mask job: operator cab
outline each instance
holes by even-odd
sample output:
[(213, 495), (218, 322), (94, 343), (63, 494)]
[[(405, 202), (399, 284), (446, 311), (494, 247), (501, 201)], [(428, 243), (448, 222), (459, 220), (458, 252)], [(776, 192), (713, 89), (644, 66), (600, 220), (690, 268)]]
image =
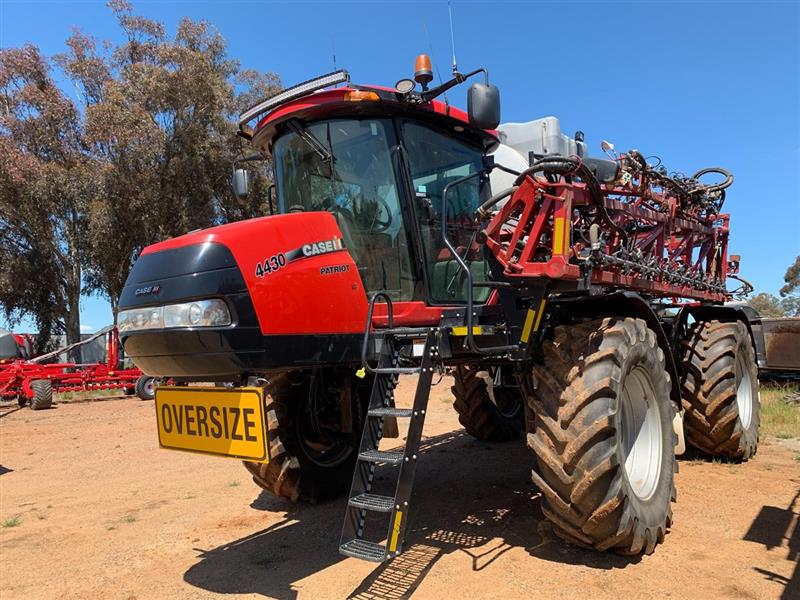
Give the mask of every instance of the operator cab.
[[(428, 79), (417, 70), (417, 81), (423, 83), (422, 93), (415, 93), (413, 80), (401, 80), (394, 90), (379, 88), (337, 88), (309, 93), (270, 108), (253, 131), (242, 124), (243, 137), (251, 138), (263, 156), (272, 154), (277, 210), (281, 213), (324, 211), (332, 213), (368, 294), (383, 290), (396, 302), (421, 301), (428, 305), (453, 305), (467, 301), (466, 276), (443, 240), (443, 220), (448, 238), (472, 272), (473, 282), (488, 280), (488, 266), (475, 240), (478, 230), (474, 215), (479, 205), (491, 196), (489, 178), (484, 174), (486, 154), (498, 145), (493, 130), (499, 120), (499, 97), (494, 86), (475, 84), (469, 93), (470, 115), (433, 99), (453, 82), (428, 91)], [(489, 288), (475, 288), (475, 301), (484, 302), (489, 294)], [(242, 119), (254, 119), (258, 106), (244, 114)], [(457, 83), (482, 70), (466, 75), (456, 74), (453, 81)], [(294, 88), (281, 92), (291, 98)], [(470, 174), (474, 178), (456, 183)]]
[[(304, 211), (327, 211), (333, 214), (368, 292), (386, 291), (394, 301), (429, 300), (433, 305), (465, 301), (463, 277), (442, 240), (443, 194), (446, 185), (483, 169), (483, 152), (481, 148), (456, 139), (427, 124), (408, 119), (368, 118), (336, 118), (306, 124), (302, 132), (289, 131), (276, 139), (273, 152), (278, 208), (281, 213)], [(486, 279), (486, 266), (473, 240), (477, 231), (472, 217), (482, 201), (489, 197), (488, 180), (476, 178), (450, 190), (447, 201), (447, 234), (472, 267), (477, 280)], [(319, 153), (308, 139), (311, 135), (327, 149), (327, 155)], [(420, 283), (428, 281), (427, 290)]]

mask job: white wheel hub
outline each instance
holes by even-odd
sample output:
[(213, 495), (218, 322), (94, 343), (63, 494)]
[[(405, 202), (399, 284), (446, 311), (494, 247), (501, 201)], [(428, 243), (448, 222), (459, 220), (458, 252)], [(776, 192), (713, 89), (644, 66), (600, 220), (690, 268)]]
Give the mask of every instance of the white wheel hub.
[(620, 400), (620, 413), (619, 422), (621, 430), (622, 458), (628, 481), (635, 495), (642, 500), (648, 500), (655, 492), (659, 481), (663, 454), (662, 429), (658, 401), (650, 376), (642, 367), (636, 367), (628, 375), (625, 380)]
[(748, 428), (751, 422), (753, 410), (752, 380), (745, 359), (739, 355), (736, 362), (736, 399), (739, 415), (739, 419), (744, 429)]

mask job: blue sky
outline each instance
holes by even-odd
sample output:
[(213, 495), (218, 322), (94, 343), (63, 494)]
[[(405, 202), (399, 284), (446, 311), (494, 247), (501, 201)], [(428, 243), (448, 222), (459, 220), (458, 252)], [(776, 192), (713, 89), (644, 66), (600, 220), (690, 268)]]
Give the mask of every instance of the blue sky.
[[(457, 59), (462, 71), (485, 65), (502, 94), (503, 121), (524, 121), (550, 115), (559, 117), (564, 131), (584, 130), (591, 154), (600, 155), (599, 140), (610, 139), (620, 151), (631, 148), (660, 156), (670, 170), (690, 172), (715, 164), (733, 171), (736, 179), (724, 207), (732, 216), (731, 253), (742, 254), (742, 274), (760, 290), (777, 294), (786, 268), (800, 252), (800, 2), (475, 2), (453, 1)], [(347, 68), (356, 82), (390, 85), (411, 73), (415, 54), (429, 51), (444, 78), (449, 72), (451, 62), (447, 2), (388, 2), (144, 1), (133, 2), (138, 13), (163, 21), (172, 32), (181, 16), (207, 20), (216, 26), (229, 42), (229, 53), (246, 67), (277, 72), (286, 86), (332, 70), (334, 49), (338, 66)], [(34, 42), (48, 56), (62, 51), (73, 26), (99, 38), (118, 39), (120, 32), (104, 1), (0, 1), (0, 46), (8, 48)], [(113, 320), (107, 302), (98, 298), (83, 299), (82, 323), (97, 330)], [(464, 88), (451, 94), (452, 103), (465, 106)]]

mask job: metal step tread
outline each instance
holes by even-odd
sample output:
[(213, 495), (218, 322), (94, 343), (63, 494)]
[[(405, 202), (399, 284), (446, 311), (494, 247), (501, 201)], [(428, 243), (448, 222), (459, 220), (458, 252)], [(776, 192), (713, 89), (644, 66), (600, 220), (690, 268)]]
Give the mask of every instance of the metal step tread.
[(373, 329), (373, 334), (388, 334), (396, 336), (424, 336), (428, 334), (431, 328), (429, 327), (396, 327), (392, 328), (377, 328)]
[(391, 451), (367, 450), (359, 454), (359, 459), (371, 462), (381, 462), (391, 464), (399, 464), (403, 462), (404, 455), (403, 451)]
[(383, 417), (411, 417), (413, 414), (413, 409), (390, 407), (379, 407), (377, 408), (373, 408), (368, 411), (368, 416)]
[(380, 512), (391, 512), (395, 505), (395, 498), (382, 495), (367, 493), (362, 493), (348, 500), (348, 504), (353, 507)]
[(391, 375), (410, 374), (414, 374), (421, 373), (421, 367), (381, 367), (368, 370), (372, 373), (378, 375)]
[(354, 539), (341, 545), (339, 549), (340, 553), (347, 556), (378, 563), (384, 562), (386, 557), (385, 547), (379, 544), (360, 539)]

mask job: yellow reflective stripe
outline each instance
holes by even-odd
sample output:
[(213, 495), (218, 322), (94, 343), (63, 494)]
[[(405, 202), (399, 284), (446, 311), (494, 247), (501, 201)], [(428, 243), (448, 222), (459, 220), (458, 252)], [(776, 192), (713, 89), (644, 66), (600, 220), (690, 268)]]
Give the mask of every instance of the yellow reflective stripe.
[(402, 511), (396, 509), (395, 516), (389, 547), (389, 552), (395, 552), (397, 548), (399, 537), (402, 518)]
[(554, 217), (554, 224), (553, 245), (552, 249), (554, 254), (563, 254), (565, 221), (564, 217)]
[(542, 299), (539, 305), (539, 309), (530, 308), (528, 309), (520, 340), (523, 343), (528, 343), (532, 332), (538, 331), (544, 311), (546, 303), (546, 299)]
[(544, 311), (546, 303), (546, 300), (543, 298), (541, 302), (536, 320), (533, 329), (534, 331), (538, 331), (540, 324)]
[(536, 309), (531, 308), (527, 311), (527, 315), (524, 324), (523, 329), (520, 340), (521, 342), (526, 343), (528, 342), (533, 326), (536, 321)]
[[(463, 337), (467, 336), (468, 332), (468, 328), (465, 326), (457, 326), (451, 328), (451, 332), (453, 336), (458, 336)], [(484, 328), (481, 326), (473, 326), (472, 331), (473, 335), (484, 335)]]

